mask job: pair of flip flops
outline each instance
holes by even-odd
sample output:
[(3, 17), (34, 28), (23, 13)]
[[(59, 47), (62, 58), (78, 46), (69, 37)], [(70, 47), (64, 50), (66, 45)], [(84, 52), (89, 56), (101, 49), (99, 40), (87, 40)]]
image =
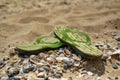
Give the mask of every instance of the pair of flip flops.
[[(33, 44), (27, 45), (18, 46), (17, 49), (18, 50), (21, 52), (33, 53), (36, 52), (46, 49), (53, 49), (58, 48), (64, 45), (68, 45), (72, 47), (70, 48), (73, 48), (76, 52), (77, 53), (86, 58), (98, 58), (102, 56), (103, 55), (102, 51), (101, 51), (91, 44), (91, 40), (89, 36), (87, 34), (76, 29), (74, 29), (63, 27), (57, 26), (59, 27), (55, 27), (54, 33), (55, 35), (54, 37), (48, 36), (42, 36), (37, 39)], [(48, 40), (53, 39), (50, 41), (48, 41), (44, 39), (50, 39)]]

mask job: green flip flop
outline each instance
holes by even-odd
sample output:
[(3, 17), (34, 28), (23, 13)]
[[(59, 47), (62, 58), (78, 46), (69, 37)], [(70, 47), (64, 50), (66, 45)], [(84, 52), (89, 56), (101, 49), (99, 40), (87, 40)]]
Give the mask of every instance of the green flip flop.
[(87, 34), (76, 29), (72, 29), (64, 27), (62, 27), (58, 26), (57, 28), (56, 26), (54, 33), (56, 36), (57, 37), (64, 43), (69, 45), (70, 46), (76, 51), (77, 51), (77, 53), (86, 58), (99, 58), (103, 55), (102, 51), (101, 51), (91, 44), (91, 40), (89, 36)]
[(37, 53), (46, 49), (53, 49), (58, 48), (64, 45), (63, 44), (59, 39), (58, 39), (53, 36), (42, 36), (38, 38), (37, 38), (35, 42), (32, 44), (21, 45), (16, 47), (16, 50), (20, 53), (24, 54)]

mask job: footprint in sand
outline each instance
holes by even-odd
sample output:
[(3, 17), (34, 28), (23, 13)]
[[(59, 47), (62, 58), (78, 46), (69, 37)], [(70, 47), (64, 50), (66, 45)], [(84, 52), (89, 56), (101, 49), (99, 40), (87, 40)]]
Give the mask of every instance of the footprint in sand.
[(24, 23), (22, 24), (33, 22), (31, 21), (36, 21), (42, 23), (48, 23), (49, 21), (50, 20), (44, 17), (26, 17), (21, 19), (20, 18), (19, 23)]

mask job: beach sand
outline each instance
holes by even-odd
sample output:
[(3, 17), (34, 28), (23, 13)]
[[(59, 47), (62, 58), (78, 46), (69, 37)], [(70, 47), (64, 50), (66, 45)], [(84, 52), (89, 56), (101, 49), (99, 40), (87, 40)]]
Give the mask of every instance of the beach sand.
[[(9, 54), (5, 50), (11, 46), (15, 47), (16, 46), (20, 44), (28, 43), (32, 43), (36, 38), (42, 35), (50, 35), (53, 33), (54, 27), (59, 25), (62, 26), (67, 26), (69, 27), (78, 29), (85, 32), (89, 34), (92, 40), (93, 45), (96, 43), (100, 42), (107, 43), (111, 43), (113, 47), (117, 44), (116, 40), (112, 37), (112, 33), (116, 33), (116, 35), (120, 36), (120, 0), (0, 0), (0, 51), (0, 56), (1, 58), (6, 55)], [(108, 65), (103, 68), (98, 66), (96, 63), (97, 62), (99, 65), (99, 61), (92, 61), (88, 61), (88, 65), (90, 65), (94, 67), (99, 67), (101, 71), (103, 71), (101, 75), (102, 80), (108, 80), (105, 78), (110, 77), (114, 78), (118, 76), (120, 77), (120, 68), (116, 70), (112, 69), (111, 65), (108, 61)], [(73, 76), (73, 80), (84, 80), (82, 79), (77, 79), (74, 75), (76, 74), (72, 73), (69, 73), (71, 74), (66, 74), (63, 76)], [(93, 80), (93, 78), (97, 75), (90, 77), (88, 78), (90, 79), (83, 79), (86, 80)], [(113, 62), (115, 61), (117, 60), (113, 60)], [(87, 66), (86, 71), (88, 68)], [(98, 76), (97, 72), (96, 73)]]

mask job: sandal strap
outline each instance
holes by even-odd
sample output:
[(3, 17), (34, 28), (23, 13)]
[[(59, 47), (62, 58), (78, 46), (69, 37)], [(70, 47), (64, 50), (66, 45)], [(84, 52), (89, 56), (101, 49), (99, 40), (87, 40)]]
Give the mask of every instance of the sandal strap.
[[(57, 39), (54, 37), (56, 36), (40, 36), (39, 39), (38, 37), (34, 43), (35, 44), (43, 44), (41, 43), (50, 44), (62, 43)], [(45, 42), (42, 40), (47, 38), (53, 38), (57, 40), (54, 42)]]

